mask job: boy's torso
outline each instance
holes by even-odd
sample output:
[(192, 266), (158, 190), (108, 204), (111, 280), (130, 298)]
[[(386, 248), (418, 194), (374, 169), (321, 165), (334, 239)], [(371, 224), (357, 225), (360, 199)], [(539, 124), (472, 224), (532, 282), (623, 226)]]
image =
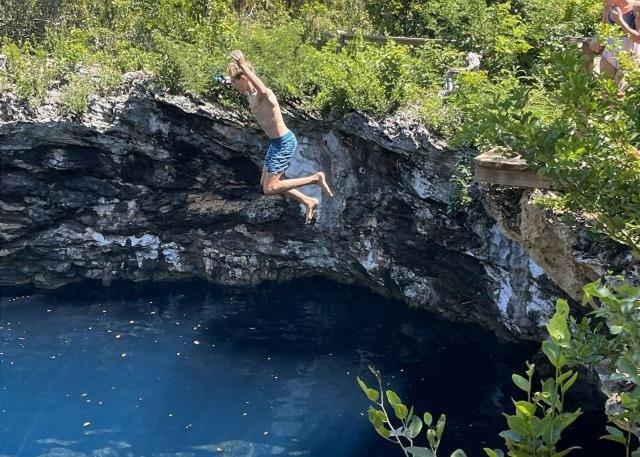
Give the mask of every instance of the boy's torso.
[(288, 130), (283, 120), (280, 108), (277, 99), (273, 91), (268, 90), (267, 94), (261, 98), (258, 94), (249, 94), (248, 99), (250, 108), (259, 124), (265, 132), (271, 138), (278, 138), (286, 134)]

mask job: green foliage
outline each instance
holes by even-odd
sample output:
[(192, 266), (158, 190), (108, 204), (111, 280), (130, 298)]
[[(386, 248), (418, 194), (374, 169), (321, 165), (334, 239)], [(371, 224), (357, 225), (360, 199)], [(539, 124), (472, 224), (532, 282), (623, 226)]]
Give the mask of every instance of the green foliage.
[(607, 427), (607, 434), (602, 438), (621, 443), (625, 447), (627, 456), (634, 447), (636, 453), (640, 453), (640, 287), (633, 287), (620, 277), (610, 277), (605, 282), (597, 281), (584, 286), (583, 305), (597, 301), (598, 306), (576, 326), (575, 336), (570, 347), (570, 356), (573, 363), (577, 364), (586, 362), (601, 371), (607, 385), (617, 386), (611, 389), (617, 392), (611, 397), (616, 407), (610, 407), (608, 419), (613, 424)]
[(42, 36), (47, 26), (60, 20), (60, 16), (67, 1), (63, 0), (54, 1), (46, 0), (3, 0), (0, 3), (0, 37), (8, 37), (15, 40), (20, 40), (32, 36)]
[(60, 96), (59, 109), (60, 113), (65, 116), (78, 117), (87, 112), (88, 108), (88, 96), (96, 92), (96, 88), (93, 83), (90, 76), (84, 75), (74, 75), (71, 79), (68, 85), (64, 86)]
[[(563, 431), (581, 415), (580, 409), (573, 412), (564, 412), (565, 395), (577, 379), (578, 373), (567, 368), (567, 351), (571, 342), (571, 335), (569, 329), (569, 306), (565, 300), (557, 300), (556, 311), (546, 325), (550, 337), (542, 343), (542, 350), (555, 370), (555, 376), (540, 382), (540, 390), (534, 390), (534, 364), (527, 363), (526, 377), (514, 373), (512, 379), (515, 385), (526, 394), (526, 400), (513, 401), (515, 407), (514, 414), (505, 414), (509, 429), (499, 434), (505, 441), (508, 455), (514, 457), (528, 457), (532, 456), (549, 457), (562, 457), (579, 447), (572, 447), (560, 451), (556, 449)], [(503, 452), (499, 450), (484, 449), (488, 457), (504, 456)]]
[[(361, 378), (357, 378), (358, 384), (373, 405), (368, 408), (368, 417), (376, 432), (385, 439), (399, 445), (405, 457), (437, 457), (438, 449), (442, 439), (446, 422), (446, 417), (443, 413), (434, 425), (432, 415), (428, 412), (424, 413), (422, 417), (414, 413), (413, 407), (407, 407), (393, 390), (383, 391), (381, 373), (370, 365), (369, 369), (377, 381), (378, 389), (369, 388)], [(423, 429), (428, 446), (419, 446), (414, 443), (420, 436)], [(466, 457), (466, 453), (459, 449), (452, 453), (450, 457)], [(388, 412), (387, 403), (393, 409), (395, 420)]]
[(519, 55), (528, 52), (531, 45), (526, 41), (527, 27), (519, 14), (513, 14), (511, 2), (489, 2), (485, 0), (455, 0), (451, 1), (439, 0), (424, 2), (409, 0), (394, 0), (388, 1), (374, 0), (367, 3), (367, 9), (378, 32), (394, 35), (423, 36), (450, 43), (460, 49), (482, 51), (490, 65), (496, 69), (514, 66)]
[(473, 159), (471, 154), (464, 154), (458, 162), (453, 175), (450, 181), (453, 183), (454, 187), (452, 194), (452, 198), (448, 208), (449, 214), (455, 214), (471, 206), (473, 199), (471, 192), (471, 184), (473, 180)]
[(59, 76), (61, 71), (59, 62), (50, 61), (44, 51), (37, 48), (33, 48), (27, 44), (19, 45), (12, 42), (5, 42), (0, 48), (0, 53), (6, 55), (8, 62), (8, 68), (5, 77), (5, 85), (29, 103), (33, 107), (37, 106), (44, 100), (49, 83)]
[(381, 47), (367, 46), (355, 39), (346, 47), (335, 53), (323, 52), (318, 57), (319, 66), (310, 75), (311, 83), (317, 91), (313, 105), (325, 111), (341, 113), (355, 109), (373, 114), (386, 114), (391, 112), (402, 103), (416, 98), (419, 91), (412, 77), (412, 65), (416, 63), (409, 55), (406, 48), (391, 43)]
[(557, 209), (580, 215), (594, 229), (640, 252), (640, 173), (640, 157), (636, 152), (639, 145), (640, 120), (640, 69), (629, 68), (627, 76), (630, 82), (628, 92), (621, 98), (613, 81), (595, 77), (581, 68), (582, 63), (575, 53), (567, 52), (555, 55), (553, 65), (534, 68), (535, 78), (505, 79), (499, 83), (486, 85), (486, 96), (471, 99), (465, 109), (469, 115), (460, 136), (463, 140), (472, 141), (483, 149), (499, 146), (520, 154), (529, 162), (538, 166), (542, 175), (561, 185), (564, 191), (554, 199), (541, 202)]

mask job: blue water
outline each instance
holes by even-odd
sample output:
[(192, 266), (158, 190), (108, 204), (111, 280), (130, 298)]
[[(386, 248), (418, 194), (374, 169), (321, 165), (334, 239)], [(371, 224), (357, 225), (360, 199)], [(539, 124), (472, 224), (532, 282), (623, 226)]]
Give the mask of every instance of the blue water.
[[(422, 412), (426, 406), (434, 415), (446, 411), (448, 419), (441, 456), (460, 446), (471, 456), (483, 455), (481, 447), (501, 444), (497, 435), (505, 426), (500, 412), (511, 408), (510, 396), (516, 394), (509, 379), (513, 370), (521, 371), (525, 360), (531, 358), (536, 347), (502, 341), (475, 325), (455, 324), (360, 289), (315, 279), (280, 285), (267, 285), (252, 289), (223, 289), (204, 283), (138, 285), (120, 282), (107, 289), (91, 285), (67, 287), (54, 292), (5, 292), (0, 300), (0, 386), (0, 454), (14, 456), (259, 456), (264, 455), (377, 457), (402, 455), (395, 447), (374, 433), (364, 414), (369, 405), (354, 381), (357, 374), (372, 382), (366, 368), (369, 363), (379, 367), (391, 387), (407, 398)], [(594, 433), (578, 430), (583, 437)], [(575, 455), (602, 455), (586, 452)]]

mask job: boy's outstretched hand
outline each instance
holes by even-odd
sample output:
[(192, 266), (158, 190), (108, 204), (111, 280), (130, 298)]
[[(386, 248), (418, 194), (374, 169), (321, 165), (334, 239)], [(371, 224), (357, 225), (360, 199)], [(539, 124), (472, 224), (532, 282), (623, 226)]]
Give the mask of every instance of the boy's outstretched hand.
[(245, 64), (246, 60), (242, 51), (238, 50), (235, 50), (230, 53), (230, 57), (235, 61), (238, 66)]

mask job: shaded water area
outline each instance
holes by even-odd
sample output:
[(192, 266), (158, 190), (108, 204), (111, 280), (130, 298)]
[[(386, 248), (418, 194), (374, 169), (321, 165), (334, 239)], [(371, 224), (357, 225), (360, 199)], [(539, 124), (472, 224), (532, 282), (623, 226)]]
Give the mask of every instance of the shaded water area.
[[(0, 455), (35, 456), (259, 456), (264, 455), (377, 457), (402, 455), (399, 450), (376, 435), (364, 414), (369, 404), (355, 382), (357, 374), (372, 382), (366, 368), (369, 363), (379, 368), (390, 385), (422, 411), (427, 407), (434, 415), (446, 411), (448, 419), (441, 455), (446, 455), (457, 446), (465, 449), (470, 457), (483, 455), (482, 446), (500, 446), (499, 432), (505, 428), (501, 410), (511, 410), (510, 397), (517, 394), (510, 380), (512, 371), (521, 371), (538, 346), (503, 341), (478, 326), (448, 322), (359, 288), (340, 285), (318, 278), (286, 284), (272, 284), (250, 289), (226, 289), (204, 283), (156, 284), (116, 283), (109, 289), (87, 284), (46, 292), (3, 291), (1, 300)], [(603, 427), (599, 413), (581, 420), (574, 435), (589, 449), (574, 455), (604, 455), (595, 438)]]

